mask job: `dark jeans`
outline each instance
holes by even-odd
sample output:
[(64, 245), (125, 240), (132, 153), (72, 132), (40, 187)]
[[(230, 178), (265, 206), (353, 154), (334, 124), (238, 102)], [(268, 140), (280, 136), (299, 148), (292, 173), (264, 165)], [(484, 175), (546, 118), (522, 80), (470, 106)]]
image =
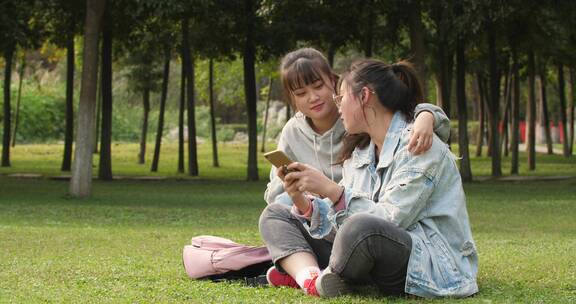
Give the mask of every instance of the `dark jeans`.
[(408, 263), (412, 246), (411, 237), (406, 231), (376, 216), (368, 214), (357, 214), (352, 216), (339, 228), (333, 243), (326, 240), (312, 238), (297, 218), (291, 214), (289, 207), (281, 204), (270, 204), (263, 212), (260, 218), (260, 232), (269, 250), (276, 267), (282, 270), (278, 265), (278, 261), (285, 257), (297, 252), (309, 252), (316, 256), (320, 268), (324, 268), (329, 265), (332, 271), (338, 274), (345, 280), (353, 284), (376, 285), (386, 294), (395, 295), (403, 294)]

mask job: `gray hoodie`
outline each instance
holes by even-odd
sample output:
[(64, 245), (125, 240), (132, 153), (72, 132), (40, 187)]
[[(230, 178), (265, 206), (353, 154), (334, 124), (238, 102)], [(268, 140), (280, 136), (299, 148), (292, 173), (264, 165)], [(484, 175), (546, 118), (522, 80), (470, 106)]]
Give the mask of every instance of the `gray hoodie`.
[[(277, 149), (281, 150), (292, 160), (309, 165), (323, 172), (323, 174), (336, 182), (340, 181), (342, 177), (342, 166), (334, 163), (337, 161), (342, 145), (342, 140), (345, 134), (345, 130), (341, 119), (338, 119), (332, 128), (323, 134), (320, 134), (314, 131), (309, 122), (307, 117), (298, 111), (287, 123), (283, 128), (279, 140)], [(434, 114), (434, 132), (446, 143), (450, 134), (450, 121), (441, 108), (432, 104), (425, 103), (418, 104), (415, 110), (415, 118), (421, 111), (428, 111)], [(270, 172), (270, 181), (267, 186), (264, 196), (265, 201), (269, 204), (274, 203), (278, 195), (282, 194), (284, 191), (282, 180), (276, 175), (276, 169), (273, 165)]]

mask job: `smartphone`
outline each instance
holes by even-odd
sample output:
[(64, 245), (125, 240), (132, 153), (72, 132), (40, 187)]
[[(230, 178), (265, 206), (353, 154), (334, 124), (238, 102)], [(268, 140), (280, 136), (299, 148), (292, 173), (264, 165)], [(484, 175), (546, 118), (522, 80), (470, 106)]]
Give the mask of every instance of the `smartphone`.
[(279, 169), (284, 168), (283, 170), (288, 170), (285, 168), (293, 162), (289, 157), (285, 155), (283, 151), (279, 150), (275, 150), (264, 154), (264, 157), (277, 168)]

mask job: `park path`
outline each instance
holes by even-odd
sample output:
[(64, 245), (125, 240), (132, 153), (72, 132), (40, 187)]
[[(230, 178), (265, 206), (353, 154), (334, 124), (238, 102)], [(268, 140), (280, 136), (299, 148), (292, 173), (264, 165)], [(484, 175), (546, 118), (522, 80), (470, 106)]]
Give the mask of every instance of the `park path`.
[[(542, 154), (547, 154), (548, 152), (547, 147), (544, 145), (536, 145), (536, 152)], [(557, 148), (553, 149), (553, 154), (556, 155), (563, 155), (562, 148)], [(519, 144), (519, 151), (526, 151), (526, 144)], [(576, 149), (573, 150), (573, 155), (576, 155)]]

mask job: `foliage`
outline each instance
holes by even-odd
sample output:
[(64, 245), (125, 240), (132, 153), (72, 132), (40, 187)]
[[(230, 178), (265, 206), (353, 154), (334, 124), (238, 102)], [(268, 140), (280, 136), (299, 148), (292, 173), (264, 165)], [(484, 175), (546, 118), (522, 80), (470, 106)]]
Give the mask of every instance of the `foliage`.
[[(63, 137), (65, 125), (65, 99), (57, 95), (46, 92), (40, 93), (29, 86), (32, 90), (23, 90), (21, 99), (21, 106), (19, 116), (19, 124), (17, 136), (17, 142), (24, 143), (52, 141), (57, 140)], [(12, 90), (14, 97), (17, 91)]]
[[(522, 82), (526, 75), (526, 51), (534, 50), (539, 66), (548, 67), (550, 117), (558, 116), (560, 111), (555, 71), (550, 73), (552, 66), (561, 63), (568, 67), (576, 64), (573, 50), (576, 45), (575, 19), (570, 17), (576, 7), (573, 1), (555, 1), (445, 0), (431, 1), (413, 0), (391, 1), (387, 0), (337, 1), (254, 0), (238, 1), (212, 0), (115, 0), (108, 3), (112, 6), (112, 21), (104, 24), (112, 29), (114, 40), (114, 75), (121, 75), (114, 80), (114, 140), (131, 141), (138, 137), (141, 117), (135, 118), (134, 113), (141, 113), (142, 90), (146, 88), (156, 92), (161, 78), (161, 59), (166, 49), (170, 50), (173, 57), (167, 105), (168, 128), (173, 127), (179, 102), (180, 59), (176, 58), (181, 48), (180, 23), (184, 17), (190, 21), (190, 38), (193, 56), (196, 60), (196, 91), (198, 104), (207, 105), (207, 61), (212, 58), (215, 63), (216, 116), (221, 124), (246, 122), (248, 117), (246, 107), (250, 103), (250, 111), (254, 111), (254, 101), (245, 102), (243, 56), (248, 53), (256, 55), (256, 88), (259, 101), (265, 100), (269, 79), (277, 77), (278, 57), (297, 47), (312, 46), (323, 50), (337, 68), (347, 65), (351, 60), (369, 53), (388, 62), (403, 58), (411, 58), (410, 13), (414, 5), (420, 5), (426, 45), (425, 62), (434, 74), (442, 67), (453, 73), (453, 49), (458, 38), (464, 38), (467, 74), (486, 75), (489, 60), (486, 35), (489, 27), (495, 27), (497, 74), (503, 75), (508, 72), (511, 52), (518, 51)], [(28, 0), (16, 1), (0, 0), (0, 48), (16, 44), (21, 49), (40, 50), (44, 62), (61, 57), (63, 43), (75, 35), (77, 53), (82, 52), (82, 38), (79, 34), (84, 20), (85, 9), (83, 1), (45, 0)], [(40, 112), (49, 107), (55, 116), (60, 104), (46, 105), (53, 97), (48, 95), (42, 103), (27, 103), (41, 107), (35, 111)], [(36, 76), (56, 65), (45, 66), (29, 59), (29, 65)], [(158, 98), (152, 93), (151, 125), (156, 124)], [(199, 136), (209, 135), (203, 115), (199, 113)], [(231, 128), (224, 126), (220, 139), (233, 137)], [(59, 140), (56, 127), (45, 140)], [(435, 100), (433, 86), (428, 85), (428, 100)], [(525, 103), (526, 87), (521, 83), (521, 104)], [(447, 49), (445, 58), (438, 56), (443, 48)], [(253, 42), (254, 50), (246, 46), (249, 41)], [(454, 13), (461, 4), (462, 12)], [(81, 55), (76, 62), (81, 67)], [(25, 135), (25, 140), (37, 135)], [(272, 126), (270, 130), (273, 134), (277, 127)], [(476, 108), (471, 101), (468, 108)], [(263, 122), (257, 121), (260, 130)], [(448, 57), (447, 64), (440, 63)]]
[(38, 9), (40, 1), (31, 0), (22, 0), (18, 1), (0, 0), (0, 50), (4, 51), (14, 44), (26, 48), (37, 48), (46, 34), (45, 29), (45, 25), (40, 15), (41, 10)]

